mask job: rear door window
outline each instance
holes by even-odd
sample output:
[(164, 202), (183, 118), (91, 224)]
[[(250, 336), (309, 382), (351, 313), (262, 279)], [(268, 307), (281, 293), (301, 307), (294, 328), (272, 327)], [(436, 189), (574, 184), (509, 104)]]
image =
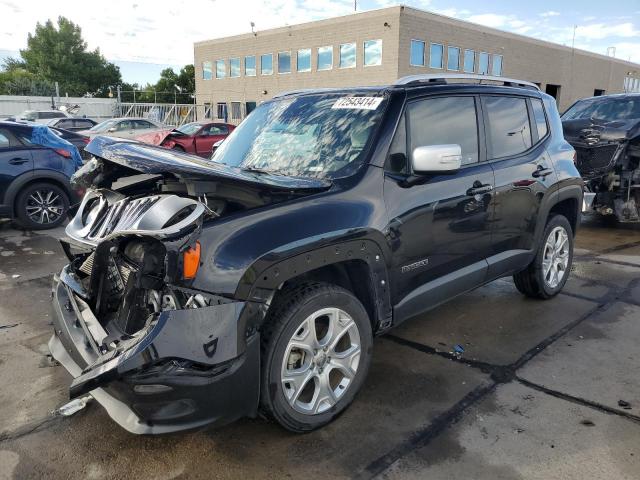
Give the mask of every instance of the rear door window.
[(526, 100), (522, 98), (503, 96), (484, 96), (483, 103), (486, 119), (487, 144), (490, 159), (495, 159), (519, 155), (532, 147), (531, 132)]
[(228, 132), (228, 127), (225, 125), (216, 124), (218, 125), (213, 125), (209, 127), (209, 135), (220, 135), (227, 134)]
[(4, 149), (12, 147), (21, 146), (20, 142), (12, 132), (7, 129), (2, 128), (4, 129), (0, 129), (0, 149)]
[(474, 97), (461, 97), (451, 96), (425, 99), (411, 103), (408, 107), (408, 129), (410, 136), (410, 152), (420, 146), (455, 144), (460, 145), (462, 153), (462, 165), (477, 163), (479, 158), (478, 150), (478, 124)]
[(6, 131), (0, 130), (0, 149), (3, 149), (8, 148), (11, 146), (11, 142), (8, 135)]
[(61, 120), (56, 123), (56, 127), (59, 128), (65, 129), (70, 128), (73, 126), (73, 122), (72, 120), (68, 120), (64, 119), (66, 120)]
[(133, 120), (134, 128), (139, 130), (144, 129), (150, 129), (155, 127), (150, 123), (150, 122), (142, 120), (135, 120), (134, 122)]
[(53, 111), (46, 111), (44, 112), (39, 112), (38, 114), (38, 118), (43, 119), (44, 119), (62, 118), (66, 116), (61, 112)]
[(77, 128), (90, 129), (93, 125), (93, 123), (87, 120), (76, 120), (74, 121), (76, 129)]

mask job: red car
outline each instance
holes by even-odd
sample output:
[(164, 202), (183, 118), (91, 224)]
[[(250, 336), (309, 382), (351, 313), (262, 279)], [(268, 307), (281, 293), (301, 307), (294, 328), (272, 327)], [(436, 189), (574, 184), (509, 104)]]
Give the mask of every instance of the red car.
[(217, 142), (227, 137), (236, 126), (224, 123), (198, 122), (193, 122), (181, 126), (173, 130), (153, 133), (137, 137), (136, 139), (144, 142), (197, 155), (208, 158), (211, 154), (213, 145)]

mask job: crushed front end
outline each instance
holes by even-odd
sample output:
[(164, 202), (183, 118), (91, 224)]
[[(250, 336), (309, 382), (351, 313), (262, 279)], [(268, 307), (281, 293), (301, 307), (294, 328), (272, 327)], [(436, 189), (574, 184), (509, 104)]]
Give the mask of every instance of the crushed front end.
[(585, 199), (589, 200), (588, 210), (592, 210), (604, 215), (615, 215), (619, 222), (640, 222), (640, 119), (620, 121), (605, 121), (592, 118), (586, 120), (572, 120), (563, 122), (565, 137), (577, 152), (577, 167), (585, 182)]
[(90, 393), (119, 425), (134, 433), (161, 433), (192, 428), (211, 423), (220, 424), (255, 414), (259, 395), (259, 334), (245, 335), (246, 318), (258, 311), (248, 303), (189, 288), (198, 268), (200, 245), (198, 239), (209, 207), (197, 200), (173, 194), (143, 194), (127, 196), (110, 189), (90, 189), (67, 228), (63, 247), (71, 262), (54, 278), (52, 289), (54, 334), (49, 343), (50, 352), (74, 378), (70, 388), (71, 399)]

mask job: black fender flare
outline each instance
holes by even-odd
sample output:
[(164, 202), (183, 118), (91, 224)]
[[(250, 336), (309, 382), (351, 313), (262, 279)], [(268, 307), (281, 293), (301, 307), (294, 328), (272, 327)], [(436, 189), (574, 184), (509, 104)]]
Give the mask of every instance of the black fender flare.
[(11, 212), (11, 216), (15, 217), (15, 210), (14, 203), (19, 192), (29, 183), (42, 182), (50, 182), (61, 186), (69, 198), (70, 202), (75, 198), (70, 183), (69, 178), (65, 175), (57, 171), (42, 169), (37, 169), (25, 173), (15, 179), (7, 189), (4, 198), (4, 203), (9, 206)]
[(577, 203), (577, 220), (576, 225), (578, 225), (580, 221), (580, 217), (583, 195), (583, 188), (581, 183), (574, 183), (558, 187), (558, 189), (551, 194), (546, 196), (541, 206), (539, 217), (542, 221), (537, 222), (534, 240), (535, 238), (534, 246), (539, 244), (550, 215), (551, 210), (558, 204), (569, 199), (575, 199)]
[[(277, 289), (285, 282), (301, 275), (325, 266), (338, 264), (358, 259), (367, 265), (370, 273), (370, 287), (373, 295), (375, 318), (372, 319), (374, 331), (388, 328), (391, 324), (392, 318), (392, 312), (387, 263), (382, 249), (377, 242), (371, 239), (357, 239), (351, 240), (339, 241), (290, 256), (267, 265), (259, 261), (254, 263), (244, 274), (236, 292), (236, 298), (243, 298), (249, 301), (262, 303), (270, 301)], [(261, 258), (267, 261), (272, 255), (266, 255)]]

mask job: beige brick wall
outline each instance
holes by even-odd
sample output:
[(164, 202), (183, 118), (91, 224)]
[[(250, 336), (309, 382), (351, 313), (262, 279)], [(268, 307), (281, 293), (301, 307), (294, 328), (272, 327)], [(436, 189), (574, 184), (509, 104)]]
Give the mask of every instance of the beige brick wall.
[[(624, 77), (630, 71), (640, 71), (639, 65), (488, 28), (411, 8), (398, 6), (325, 20), (264, 31), (220, 39), (199, 42), (194, 45), (197, 103), (211, 102), (214, 108), (217, 102), (261, 102), (282, 91), (304, 88), (336, 87), (389, 84), (399, 77), (410, 74), (446, 72), (446, 49), (448, 45), (460, 47), (462, 60), (464, 48), (476, 50), (476, 67), (480, 51), (503, 55), (503, 76), (541, 83), (543, 91), (547, 84), (561, 85), (559, 105), (562, 111), (577, 99), (593, 95), (595, 89), (603, 89), (608, 93), (622, 92)], [(445, 70), (433, 70), (427, 67), (415, 67), (409, 65), (410, 41), (413, 37), (426, 42), (427, 58), (430, 41), (445, 45)], [(381, 66), (363, 67), (363, 41), (375, 39), (383, 40), (383, 57)], [(348, 69), (339, 69), (339, 44), (352, 42), (357, 44), (357, 67)], [(316, 71), (317, 47), (333, 45), (333, 70)], [(296, 51), (301, 48), (311, 48), (312, 72), (296, 72)], [(291, 74), (277, 74), (277, 52), (291, 51)], [(274, 74), (267, 76), (261, 76), (259, 56), (265, 53), (273, 53)], [(256, 77), (244, 77), (244, 59), (245, 55), (256, 55)], [(229, 58), (241, 57), (241, 77), (229, 78)], [(215, 79), (215, 63), (216, 59), (224, 59), (228, 77)], [(212, 61), (213, 79), (202, 80), (202, 61)]]
[[(398, 68), (399, 7), (271, 30), (222, 39), (195, 43), (195, 59), (197, 103), (209, 102), (254, 101), (258, 103), (271, 98), (279, 92), (304, 88), (336, 87), (389, 84), (397, 78)], [(378, 66), (363, 66), (364, 40), (382, 40), (382, 64)], [(339, 68), (339, 44), (356, 42), (356, 68)], [(317, 47), (333, 46), (333, 69), (317, 71)], [(311, 48), (311, 72), (296, 72), (296, 51), (305, 48)], [(291, 51), (291, 73), (281, 74), (277, 73), (277, 52)], [(273, 53), (273, 75), (260, 75), (260, 54)], [(244, 59), (245, 55), (256, 55), (256, 77), (244, 77)], [(241, 57), (241, 77), (229, 78), (229, 58)], [(215, 62), (218, 58), (226, 60), (227, 78), (215, 79)], [(213, 62), (213, 80), (202, 80), (202, 64), (204, 60)]]
[[(503, 76), (530, 81), (542, 84), (542, 90), (548, 84), (560, 85), (559, 107), (561, 112), (578, 99), (594, 95), (594, 89), (603, 89), (608, 93), (619, 93), (623, 91), (624, 76), (627, 72), (640, 69), (640, 66), (624, 61), (549, 43), (476, 25), (442, 16), (406, 7), (401, 12), (401, 22), (399, 68), (400, 75), (443, 72), (454, 73), (446, 70), (446, 45), (461, 47), (461, 59), (465, 48), (472, 49), (476, 52), (476, 69), (479, 51), (503, 55)], [(430, 42), (445, 44), (445, 70), (435, 70), (428, 67), (415, 67), (410, 65), (409, 52), (411, 39), (425, 40), (427, 52)]]

